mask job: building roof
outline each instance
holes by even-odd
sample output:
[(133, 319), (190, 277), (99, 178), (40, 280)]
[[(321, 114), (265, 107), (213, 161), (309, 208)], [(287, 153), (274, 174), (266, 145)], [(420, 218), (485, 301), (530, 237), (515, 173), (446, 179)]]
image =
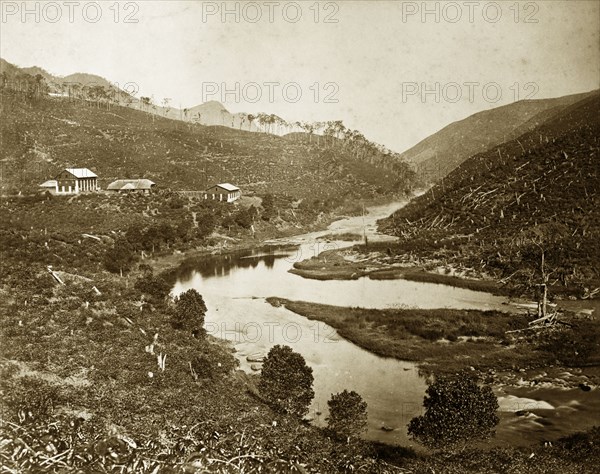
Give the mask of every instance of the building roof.
[(72, 174), (77, 178), (92, 178), (96, 177), (97, 179), (97, 175), (90, 170), (86, 168), (66, 168), (66, 172), (67, 171)]
[(57, 185), (57, 180), (48, 180), (43, 183), (39, 185), (39, 187), (50, 188), (55, 188)]
[(221, 183), (213, 186), (213, 187), (215, 186), (220, 187), (228, 191), (239, 191), (239, 188), (231, 184), (227, 183)]
[(146, 190), (151, 188), (155, 183), (148, 179), (119, 179), (109, 184), (107, 187), (108, 190)]

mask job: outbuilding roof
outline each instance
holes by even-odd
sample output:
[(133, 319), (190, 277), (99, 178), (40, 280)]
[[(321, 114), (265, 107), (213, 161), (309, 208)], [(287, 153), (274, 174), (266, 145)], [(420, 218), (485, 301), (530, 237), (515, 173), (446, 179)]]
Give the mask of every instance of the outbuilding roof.
[(107, 187), (108, 190), (147, 190), (151, 188), (155, 183), (148, 179), (121, 179), (110, 183)]
[(48, 180), (43, 183), (39, 185), (39, 187), (50, 188), (55, 188), (57, 185), (57, 180)]

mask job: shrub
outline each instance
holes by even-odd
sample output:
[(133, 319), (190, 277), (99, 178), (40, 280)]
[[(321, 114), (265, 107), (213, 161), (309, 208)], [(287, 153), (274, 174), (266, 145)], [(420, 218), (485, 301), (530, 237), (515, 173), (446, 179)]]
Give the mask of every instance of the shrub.
[(302, 355), (295, 352), (288, 346), (275, 345), (269, 352), (264, 362), (259, 387), (260, 394), (267, 400), (271, 401), (276, 409), (299, 416), (304, 416), (308, 411), (309, 406), (314, 396), (312, 385), (313, 381), (312, 368), (308, 367)]
[(122, 275), (130, 270), (137, 259), (137, 258), (132, 247), (127, 240), (119, 238), (115, 242), (112, 248), (110, 248), (105, 252), (104, 264), (107, 270), (113, 273), (119, 273)]
[(173, 326), (177, 329), (181, 329), (188, 330), (196, 334), (202, 332), (204, 323), (204, 319), (207, 309), (204, 301), (201, 295), (194, 289), (190, 289), (175, 298), (175, 307), (172, 320)]
[(146, 274), (135, 281), (135, 288), (139, 291), (149, 296), (153, 302), (158, 303), (162, 302), (169, 294), (171, 286), (161, 275), (155, 276), (151, 274)]
[(488, 438), (494, 434), (493, 428), (500, 422), (496, 412), (499, 406), (497, 399), (489, 386), (479, 387), (475, 376), (467, 372), (452, 376), (441, 376), (433, 383), (427, 389), (423, 404), (425, 408), (425, 414), (414, 418), (409, 422), (408, 434), (430, 448), (452, 448), (471, 440)]
[(331, 398), (328, 402), (329, 409), (328, 428), (344, 438), (349, 442), (351, 436), (357, 436), (366, 429), (367, 423), (367, 404), (357, 392), (344, 390), (343, 392), (336, 394), (332, 394)]
[(562, 364), (573, 366), (579, 366), (589, 364), (593, 357), (600, 353), (600, 336), (595, 325), (591, 322), (580, 322), (576, 328), (556, 330), (544, 334), (538, 344), (538, 348), (548, 353)]

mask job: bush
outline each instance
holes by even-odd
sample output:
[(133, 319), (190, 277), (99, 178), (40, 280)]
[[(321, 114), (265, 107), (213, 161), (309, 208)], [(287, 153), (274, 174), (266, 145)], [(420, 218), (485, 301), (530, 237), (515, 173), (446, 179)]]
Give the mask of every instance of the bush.
[(115, 242), (112, 248), (108, 249), (105, 254), (104, 263), (106, 269), (113, 273), (119, 273), (122, 275), (130, 270), (137, 259), (132, 246), (131, 246), (127, 240), (120, 238), (115, 241)]
[(248, 229), (253, 225), (254, 217), (257, 213), (255, 206), (251, 206), (247, 209), (241, 209), (235, 214), (234, 218), (234, 222), (239, 226), (243, 228)]
[(220, 376), (225, 376), (229, 374), (237, 367), (238, 361), (230, 354), (225, 352), (218, 346), (209, 343), (204, 350), (204, 353), (197, 356), (191, 361), (191, 366), (193, 370), (200, 379), (214, 379)]
[(339, 435), (345, 438), (349, 442), (351, 436), (357, 436), (362, 432), (366, 430), (367, 422), (367, 404), (357, 392), (345, 390), (338, 394), (332, 394), (331, 398), (328, 402), (329, 409), (328, 428)]
[(259, 387), (260, 394), (267, 400), (271, 401), (276, 409), (299, 416), (304, 416), (308, 411), (309, 406), (314, 396), (314, 392), (312, 388), (313, 381), (312, 368), (308, 367), (302, 355), (295, 352), (288, 346), (275, 345), (269, 352), (264, 362)]
[(581, 322), (574, 328), (556, 330), (543, 334), (537, 348), (548, 353), (562, 364), (575, 367), (589, 364), (594, 356), (597, 356), (600, 352), (600, 336), (596, 326), (591, 322)]
[(156, 276), (147, 273), (147, 274), (137, 279), (135, 283), (135, 288), (142, 293), (150, 296), (151, 301), (158, 303), (163, 302), (170, 292), (171, 286), (162, 276)]
[(189, 330), (191, 332), (198, 334), (203, 331), (204, 319), (207, 309), (204, 301), (201, 295), (195, 289), (191, 289), (174, 298), (175, 306), (172, 320), (173, 326), (177, 329)]
[(430, 448), (452, 448), (471, 440), (488, 438), (494, 434), (493, 428), (500, 422), (496, 412), (499, 406), (497, 399), (489, 386), (479, 387), (475, 376), (466, 372), (452, 376), (441, 376), (433, 383), (429, 385), (424, 400), (425, 414), (414, 418), (409, 422), (408, 434)]

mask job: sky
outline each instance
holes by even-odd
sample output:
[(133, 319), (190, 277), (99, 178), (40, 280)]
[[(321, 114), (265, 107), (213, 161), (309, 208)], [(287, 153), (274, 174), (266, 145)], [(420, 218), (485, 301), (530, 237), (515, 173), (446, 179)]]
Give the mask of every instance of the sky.
[(13, 2), (1, 0), (0, 57), (21, 67), (39, 66), (58, 76), (79, 72), (97, 74), (141, 96), (152, 96), (156, 104), (168, 97), (174, 107), (192, 107), (208, 100), (220, 100), (231, 112), (274, 113), (290, 121), (316, 121), (343, 120), (346, 127), (359, 130), (368, 138), (401, 153), (446, 125), (482, 110), (508, 104), (520, 99), (556, 97), (600, 88), (600, 1), (508, 1), (300, 1), (214, 2), (190, 1)]

